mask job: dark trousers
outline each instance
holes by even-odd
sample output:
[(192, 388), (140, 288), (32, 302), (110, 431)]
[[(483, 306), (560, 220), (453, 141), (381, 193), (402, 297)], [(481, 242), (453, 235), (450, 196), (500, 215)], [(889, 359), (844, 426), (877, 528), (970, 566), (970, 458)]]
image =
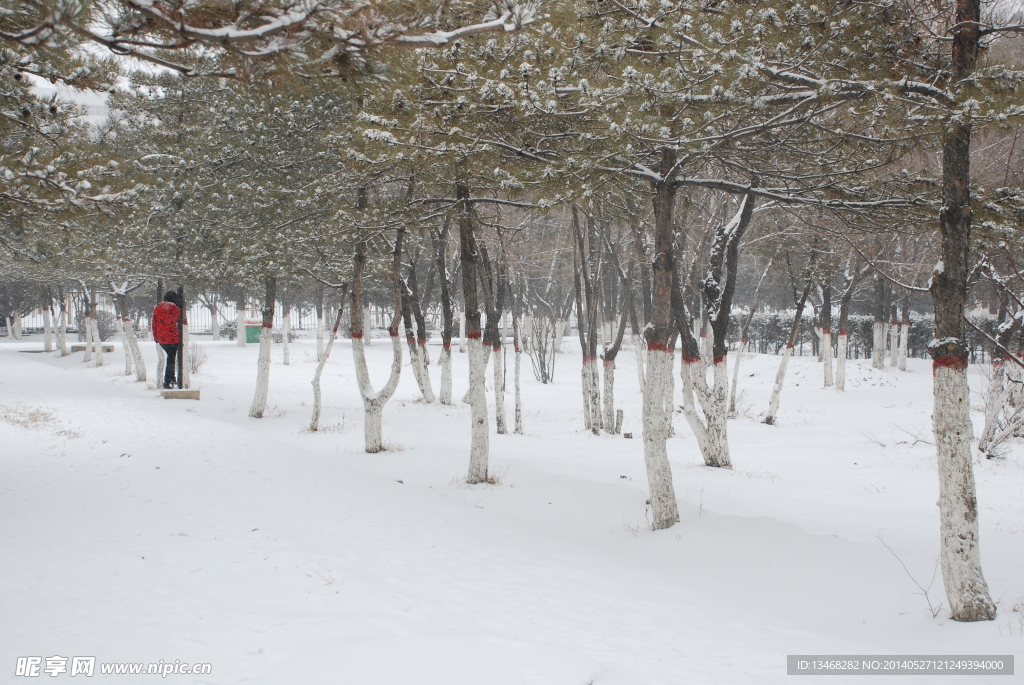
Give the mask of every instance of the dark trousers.
[(181, 343), (171, 344), (161, 344), (160, 345), (167, 354), (167, 358), (164, 377), (164, 387), (176, 386), (177, 382), (176, 369), (176, 364), (179, 351), (181, 347)]

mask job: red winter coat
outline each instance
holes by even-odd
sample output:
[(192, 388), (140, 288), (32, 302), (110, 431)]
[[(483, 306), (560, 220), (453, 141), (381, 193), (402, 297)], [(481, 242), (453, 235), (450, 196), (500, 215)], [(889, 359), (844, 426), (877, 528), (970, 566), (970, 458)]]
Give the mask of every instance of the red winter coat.
[(158, 344), (176, 344), (182, 342), (178, 324), (181, 314), (181, 309), (172, 302), (164, 301), (157, 305), (152, 314), (152, 327), (154, 339)]

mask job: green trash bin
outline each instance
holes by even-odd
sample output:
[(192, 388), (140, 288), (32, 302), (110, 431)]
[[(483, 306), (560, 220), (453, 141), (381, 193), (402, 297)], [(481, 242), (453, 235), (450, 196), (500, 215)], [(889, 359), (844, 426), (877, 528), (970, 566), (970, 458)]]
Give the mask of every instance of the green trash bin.
[(246, 343), (259, 343), (262, 326), (261, 324), (246, 324), (245, 329)]

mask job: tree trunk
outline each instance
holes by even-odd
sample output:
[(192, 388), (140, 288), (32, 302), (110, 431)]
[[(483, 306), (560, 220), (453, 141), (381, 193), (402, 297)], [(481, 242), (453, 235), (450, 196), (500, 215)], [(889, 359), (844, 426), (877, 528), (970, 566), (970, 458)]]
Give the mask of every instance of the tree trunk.
[[(380, 392), (375, 392), (370, 381), (364, 347), (363, 302), (363, 279), (366, 257), (366, 243), (360, 240), (355, 246), (351, 307), (351, 340), (357, 381), (364, 407), (364, 442), (366, 453), (376, 453), (385, 449), (382, 436), (382, 414), (384, 406), (397, 389), (402, 365), (402, 352), (398, 332), (402, 312), (401, 281), (400, 267), (404, 229), (399, 228), (396, 237), (392, 271), (395, 282), (395, 314), (388, 329), (393, 351), (392, 368), (387, 382)], [(365, 203), (365, 194), (360, 192), (360, 204)]]
[[(319, 286), (316, 291), (315, 297), (316, 329), (317, 357), (318, 362), (323, 355), (325, 351), (325, 290), (323, 286)], [(335, 326), (335, 330), (340, 324), (340, 318)], [(338, 311), (342, 311), (345, 307), (341, 306)], [(336, 330), (332, 331), (336, 334)]]
[(821, 347), (821, 357), (824, 367), (824, 377), (823, 382), (825, 388), (833, 385), (833, 370), (832, 361), (833, 357), (832, 346), (832, 322), (831, 285), (827, 282), (822, 285), (822, 309), (821, 326), (822, 330), (820, 343)]
[(128, 376), (132, 374), (133, 370), (133, 363), (131, 350), (128, 341), (125, 322), (119, 313), (115, 318), (117, 329), (122, 341), (122, 346), (125, 359), (125, 375)]
[(489, 442), (485, 388), (485, 360), (483, 346), (477, 282), (480, 272), (480, 252), (476, 240), (468, 186), (458, 182), (456, 189), (462, 270), (463, 294), (463, 321), (465, 325), (469, 351), (469, 397), (471, 408), (471, 443), (470, 462), (467, 481), (472, 484), (488, 481)]
[[(942, 161), (942, 200), (940, 212), (941, 260), (932, 275), (930, 289), (935, 309), (935, 334), (929, 349), (933, 362), (933, 421), (939, 473), (940, 555), (944, 584), (953, 619), (960, 621), (993, 620), (996, 613), (981, 567), (979, 541), (978, 512), (970, 448), (971, 428), (967, 371), (968, 355), (965, 341), (964, 320), (971, 236), (970, 171), (971, 116), (958, 110), (945, 127)], [(951, 80), (953, 84), (971, 76), (979, 50), (980, 0), (955, 0), (956, 13), (952, 33)]]
[(60, 356), (68, 356), (69, 352), (67, 346), (67, 338), (68, 314), (66, 304), (62, 301), (60, 304), (60, 310), (58, 316), (58, 320), (57, 339)]
[(452, 405), (452, 397), (451, 344), (453, 331), (453, 306), (451, 289), (452, 285), (448, 270), (447, 247), (450, 226), (447, 220), (435, 238), (436, 246), (436, 269), (440, 278), (440, 300), (442, 319), (442, 350), (439, 362), (441, 369), (441, 383), (439, 400), (442, 405)]
[(522, 408), (521, 395), (521, 360), (522, 342), (520, 320), (516, 313), (521, 313), (521, 307), (515, 305), (513, 313), (513, 340), (515, 357), (514, 370), (515, 400), (515, 426), (514, 430), (516, 434), (523, 434)]
[[(312, 433), (318, 431), (322, 404), (321, 395), (321, 379), (323, 370), (327, 362), (341, 324), (343, 312), (343, 306), (339, 307), (335, 322), (325, 348), (322, 353), (318, 353), (318, 362), (314, 377), (311, 383), (313, 387), (314, 397), (313, 410), (309, 429)], [(344, 300), (344, 293), (341, 299)]]
[(98, 325), (98, 303), (96, 289), (93, 287), (90, 302), (90, 320), (92, 335), (92, 342), (94, 350), (94, 366), (99, 367), (104, 365), (102, 342)]
[(788, 342), (778, 369), (768, 411), (763, 423), (770, 425), (774, 424), (779, 406), (781, 393), (787, 369), (799, 332), (799, 326), (803, 309), (805, 305), (810, 289), (809, 279), (803, 293), (797, 304), (796, 311)]
[(52, 303), (48, 302), (46, 306), (42, 308), (44, 323), (44, 352), (48, 353), (53, 351), (53, 333), (52, 310)]
[(901, 319), (899, 332), (898, 361), (898, 368), (902, 371), (907, 371), (906, 364), (908, 348), (910, 322), (909, 321), (909, 313), (907, 305), (905, 303), (901, 309)]
[(459, 352), (465, 354), (467, 346), (467, 330), (466, 313), (464, 308), (460, 308), (459, 313), (459, 328), (460, 330), (459, 335), (460, 337)]
[(126, 341), (126, 346), (131, 354), (136, 376), (136, 381), (144, 383), (147, 379), (147, 374), (145, 361), (142, 356), (134, 331), (133, 322), (127, 314), (128, 313), (127, 304), (123, 295), (115, 296), (115, 305), (117, 313), (121, 320)]
[(496, 415), (496, 432), (499, 434), (507, 434), (507, 420), (505, 403), (504, 398), (504, 388), (505, 382), (504, 378), (503, 347), (496, 339), (492, 344), (493, 358), (493, 375)]
[(290, 365), (290, 342), (289, 342), (291, 326), (291, 308), (290, 304), (282, 305), (282, 334), (283, 356), (283, 365)]
[(672, 302), (674, 266), (674, 232), (672, 216), (676, 190), (674, 183), (677, 157), (673, 149), (666, 147), (661, 149), (660, 179), (655, 185), (654, 209), (655, 217), (655, 259), (653, 263), (653, 283), (651, 324), (647, 330), (647, 371), (644, 385), (642, 414), (645, 463), (648, 478), (653, 529), (669, 528), (680, 520), (667, 452), (668, 424), (665, 408), (670, 399), (666, 396), (671, 382), (672, 360), (669, 348), (672, 336)]
[(236, 305), (236, 346), (241, 347), (245, 347), (247, 343), (247, 336), (245, 310), (244, 302), (238, 302)]
[(268, 276), (265, 280), (265, 296), (262, 317), (262, 324), (260, 336), (260, 342), (256, 388), (249, 415), (254, 418), (262, 418), (265, 411), (268, 397), (272, 341), (273, 320), (276, 306), (276, 277)]
[(899, 349), (900, 327), (897, 311), (897, 306), (894, 301), (891, 307), (891, 311), (889, 327), (890, 337), (889, 335), (890, 367), (897, 367), (899, 359)]
[(219, 311), (216, 298), (208, 306), (211, 316), (211, 339), (214, 341), (220, 341), (220, 334)]

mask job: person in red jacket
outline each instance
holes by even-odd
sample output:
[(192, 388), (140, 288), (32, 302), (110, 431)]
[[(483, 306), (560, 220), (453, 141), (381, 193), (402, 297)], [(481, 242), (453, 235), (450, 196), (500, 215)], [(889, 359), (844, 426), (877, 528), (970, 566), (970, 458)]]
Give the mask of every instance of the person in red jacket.
[(154, 339), (166, 352), (167, 358), (163, 383), (163, 388), (168, 389), (176, 386), (176, 363), (181, 344), (181, 334), (179, 323), (181, 316), (181, 309), (177, 294), (169, 290), (165, 295), (163, 301), (157, 305), (153, 312), (151, 320)]

